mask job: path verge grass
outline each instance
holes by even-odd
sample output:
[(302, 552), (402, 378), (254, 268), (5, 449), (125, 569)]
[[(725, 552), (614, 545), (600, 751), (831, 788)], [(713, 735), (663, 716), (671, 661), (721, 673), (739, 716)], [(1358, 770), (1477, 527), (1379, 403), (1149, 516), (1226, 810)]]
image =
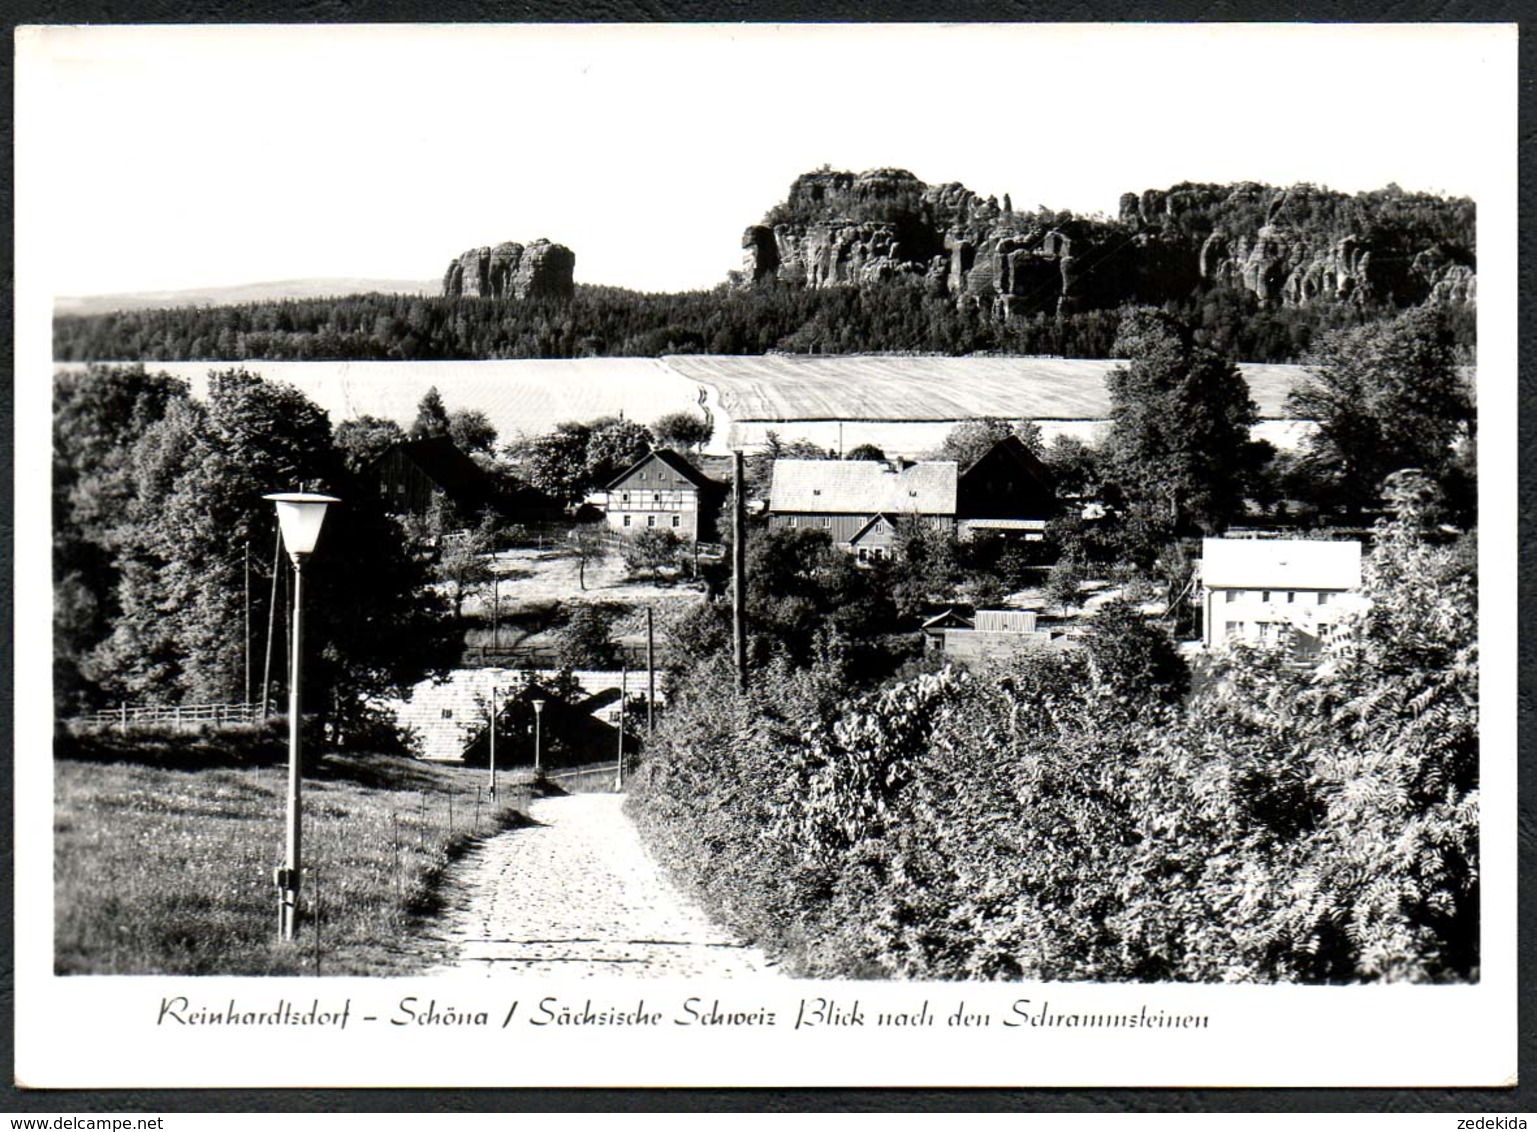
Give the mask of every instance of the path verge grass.
[(130, 762), (90, 762), (59, 758), (55, 764), (55, 968), (58, 974), (379, 975), (412, 973), (434, 958), (432, 940), (423, 930), (435, 908), (441, 873), (475, 840), (517, 823), (528, 798), (528, 782), (503, 776), (496, 805), (485, 792), (485, 771), (423, 763), (393, 755), (327, 757), (304, 783), (304, 877), (299, 938), (288, 943), (277, 939), (277, 895), (272, 876), (283, 855), (287, 766), (174, 768)]

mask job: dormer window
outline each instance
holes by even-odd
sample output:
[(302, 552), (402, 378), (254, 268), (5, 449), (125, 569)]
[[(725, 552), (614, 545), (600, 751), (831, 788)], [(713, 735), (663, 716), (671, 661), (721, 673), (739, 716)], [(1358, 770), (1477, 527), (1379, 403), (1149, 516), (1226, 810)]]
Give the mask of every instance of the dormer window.
[(908, 493), (910, 497), (917, 498), (918, 492), (914, 489), (910, 489)]
[(821, 489), (817, 489), (813, 488), (813, 496), (820, 496), (822, 493)]

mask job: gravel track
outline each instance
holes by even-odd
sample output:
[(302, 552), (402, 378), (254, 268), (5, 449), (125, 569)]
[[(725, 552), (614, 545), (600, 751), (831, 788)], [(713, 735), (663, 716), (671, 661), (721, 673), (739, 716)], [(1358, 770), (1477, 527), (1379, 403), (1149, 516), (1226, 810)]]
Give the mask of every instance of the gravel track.
[(488, 976), (540, 974), (565, 977), (750, 976), (776, 972), (759, 950), (746, 947), (673, 887), (646, 850), (622, 809), (623, 795), (593, 793), (536, 799), (527, 811), (534, 824), (505, 832), (480, 844), (452, 866), (444, 886), (445, 907), (434, 939), (450, 957), (427, 974), (478, 972)]

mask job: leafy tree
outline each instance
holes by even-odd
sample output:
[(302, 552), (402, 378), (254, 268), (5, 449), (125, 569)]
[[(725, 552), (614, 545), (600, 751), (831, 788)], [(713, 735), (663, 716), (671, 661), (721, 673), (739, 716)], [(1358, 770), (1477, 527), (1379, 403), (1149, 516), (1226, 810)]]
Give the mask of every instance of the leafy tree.
[(570, 532), (568, 542), (570, 553), (577, 560), (579, 571), (579, 588), (585, 592), (585, 572), (588, 566), (603, 562), (611, 555), (612, 549), (607, 531), (602, 523), (589, 523), (577, 526)]
[[(320, 546), (307, 568), (315, 592), (325, 592), (325, 602), (312, 602), (305, 616), (312, 660), (306, 667), (308, 705), (344, 730), (362, 720), (368, 699), (394, 694), (453, 660), (455, 641), (441, 606), (427, 589), (422, 565), (407, 556), (394, 523), (381, 512), (374, 495), (348, 479), (325, 414), (293, 388), (238, 370), (211, 374), (206, 401), (171, 401), (165, 416), (145, 430), (132, 449), (132, 492), (116, 534), (117, 605), (111, 632), (81, 665), (86, 676), (113, 698), (168, 702), (244, 699), (255, 675), (244, 666), (245, 548), (272, 545), (276, 518), (265, 493), (304, 486), (333, 491), (346, 501), (329, 513)], [(252, 625), (266, 624), (266, 586), (257, 586), (250, 596)]]
[(667, 414), (652, 422), (650, 430), (659, 446), (684, 451), (700, 448), (709, 441), (713, 433), (713, 422), (704, 416), (686, 410)]
[(465, 597), (481, 589), (496, 576), (489, 559), (501, 541), (501, 525), (495, 514), (488, 509), (477, 524), (445, 540), (434, 564), (434, 578), (452, 591), (454, 618), (461, 620)]
[(644, 456), (652, 449), (653, 439), (650, 431), (638, 423), (623, 418), (607, 417), (592, 421), (585, 456), (585, 478), (592, 489), (600, 488)]
[(565, 667), (580, 669), (612, 669), (620, 667), (620, 646), (611, 633), (617, 616), (616, 610), (609, 606), (583, 603), (577, 606), (560, 634), (557, 649), (558, 662)]
[(1016, 435), (1037, 457), (1043, 454), (1044, 444), (1040, 427), (1031, 421), (1009, 421), (992, 417), (980, 417), (959, 421), (947, 436), (937, 455), (938, 459), (955, 461), (964, 472), (1001, 440)]
[(1115, 349), (1129, 361), (1106, 376), (1112, 402), (1112, 423), (1104, 445), (1108, 463), (1128, 499), (1150, 503), (1176, 533), (1197, 529), (1210, 534), (1222, 530), (1244, 502), (1243, 471), (1248, 465), (1249, 430), (1258, 414), (1242, 377), (1232, 363), (1193, 343), (1188, 328), (1160, 310), (1138, 309), (1123, 313)]
[(1083, 638), (1091, 673), (1095, 682), (1133, 715), (1152, 703), (1178, 703), (1190, 687), (1189, 668), (1164, 629), (1143, 618), (1136, 607), (1124, 601), (1114, 601), (1101, 606), (1095, 613)]
[(655, 577), (662, 569), (685, 565), (688, 560), (686, 553), (689, 546), (675, 531), (667, 528), (647, 528), (641, 530), (628, 540), (622, 552), (624, 563), (631, 575), (649, 574)]
[(1376, 502), (1385, 475), (1405, 467), (1420, 467), (1439, 479), (1448, 475), (1456, 443), (1472, 426), (1474, 414), (1469, 387), (1458, 370), (1456, 353), (1444, 316), (1433, 308), (1409, 311), (1388, 322), (1333, 332), (1323, 337), (1308, 356), (1308, 380), (1288, 397), (1289, 410), (1316, 423), (1318, 429), (1309, 439), (1308, 450), (1337, 496), (1357, 511)]
[(1039, 454), (1050, 471), (1058, 492), (1065, 495), (1081, 497), (1091, 495), (1098, 487), (1100, 480), (1099, 457), (1092, 446), (1075, 437), (1059, 435)]
[(856, 461), (880, 461), (884, 462), (887, 458), (883, 450), (878, 446), (872, 443), (863, 443), (847, 451), (844, 457), (845, 460)]
[(405, 431), (393, 421), (364, 415), (344, 421), (335, 428), (335, 442), (342, 452), (347, 469), (355, 474), (366, 469), (398, 443), (404, 442), (407, 438)]
[(587, 459), (587, 450), (592, 428), (577, 422), (563, 422), (547, 433), (530, 440), (523, 449), (523, 466), (529, 480), (535, 487), (568, 504), (580, 502), (590, 488)]
[(109, 633), (117, 610), (119, 528), (134, 493), (132, 455), (135, 444), (173, 405), (187, 400), (187, 384), (166, 374), (147, 374), (142, 367), (92, 367), (83, 374), (61, 374), (55, 378), (52, 473), (55, 691), (62, 711), (85, 707), (94, 690), (79, 669), (83, 658)]
[(417, 415), (410, 429), (410, 439), (415, 440), (428, 439), (450, 435), (450, 419), (438, 389), (434, 385), (424, 395), (418, 405)]
[(468, 454), (493, 455), (498, 434), (485, 413), (479, 410), (457, 409), (448, 414), (448, 434), (460, 450)]

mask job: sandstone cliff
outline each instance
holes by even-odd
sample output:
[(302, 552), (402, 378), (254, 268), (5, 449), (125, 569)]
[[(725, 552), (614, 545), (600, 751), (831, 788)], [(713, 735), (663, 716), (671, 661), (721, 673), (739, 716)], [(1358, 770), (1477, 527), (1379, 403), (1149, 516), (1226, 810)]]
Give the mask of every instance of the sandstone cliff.
[(858, 174), (825, 169), (796, 178), (785, 201), (742, 235), (745, 281), (776, 280), (813, 287), (872, 284), (903, 276), (920, 277), (940, 292), (1005, 313), (1056, 312), (1187, 297), (1203, 284), (1222, 284), (1251, 293), (1265, 307), (1328, 302), (1384, 303), (1472, 302), (1476, 296), (1472, 203), (1404, 192), (1395, 188), (1351, 196), (1305, 185), (1284, 189), (1250, 183), (1223, 186), (1187, 184), (1123, 196), (1116, 220), (1075, 217), (1067, 213), (1014, 211), (1009, 196), (984, 198), (957, 183), (928, 185), (903, 169), (880, 169)]
[(540, 238), (526, 246), (513, 242), (469, 250), (450, 262), (443, 279), (444, 297), (537, 298), (569, 299), (573, 293), (574, 254), (568, 248)]

